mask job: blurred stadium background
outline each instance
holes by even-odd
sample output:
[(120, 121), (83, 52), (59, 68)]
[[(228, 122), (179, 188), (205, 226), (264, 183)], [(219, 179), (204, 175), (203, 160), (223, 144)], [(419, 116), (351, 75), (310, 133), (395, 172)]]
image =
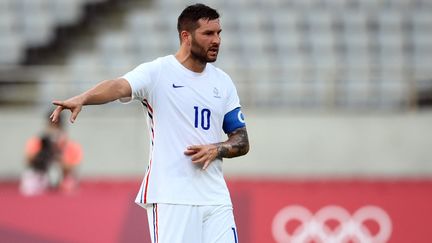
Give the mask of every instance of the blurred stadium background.
[[(221, 53), (216, 64), (230, 74), (237, 86), (247, 120), (252, 149), (247, 156), (227, 161), (224, 166), (233, 199), (241, 242), (293, 242), (288, 239), (299, 235), (291, 223), (301, 221), (280, 212), (294, 205), (309, 210), (313, 216), (334, 206), (347, 211), (355, 220), (358, 211), (369, 206), (383, 210), (391, 222), (384, 225), (373, 212), (363, 226), (368, 229), (365, 238), (351, 236), (353, 242), (373, 242), (365, 240), (384, 235), (378, 242), (432, 242), (427, 224), (432, 218), (432, 0), (201, 0), (219, 10), (223, 29)], [(183, 7), (194, 2), (174, 0), (0, 0), (0, 242), (149, 242), (145, 212), (131, 203), (147, 166), (148, 144), (144, 115), (139, 104), (122, 105), (116, 102), (100, 107), (86, 107), (75, 124), (68, 126), (69, 135), (83, 145), (85, 159), (79, 169), (81, 181), (80, 191), (73, 195), (46, 195), (28, 199), (19, 195), (17, 182), (24, 168), (24, 146), (27, 139), (40, 131), (51, 100), (69, 97), (85, 90), (102, 80), (119, 76), (141, 63), (160, 56), (174, 53), (178, 46), (176, 20)], [(328, 242), (346, 222), (337, 220), (336, 226), (326, 225), (333, 230), (322, 242)], [(330, 217), (334, 222), (340, 210)], [(387, 239), (383, 229), (390, 229)]]

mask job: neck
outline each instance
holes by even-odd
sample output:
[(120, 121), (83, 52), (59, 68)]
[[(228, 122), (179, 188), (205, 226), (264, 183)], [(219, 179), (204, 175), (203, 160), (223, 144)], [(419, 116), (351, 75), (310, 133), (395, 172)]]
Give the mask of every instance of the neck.
[(199, 60), (195, 58), (191, 54), (190, 50), (188, 50), (184, 47), (182, 46), (175, 55), (176, 59), (185, 67), (190, 70), (194, 72), (199, 73), (203, 72), (206, 66), (206, 63)]

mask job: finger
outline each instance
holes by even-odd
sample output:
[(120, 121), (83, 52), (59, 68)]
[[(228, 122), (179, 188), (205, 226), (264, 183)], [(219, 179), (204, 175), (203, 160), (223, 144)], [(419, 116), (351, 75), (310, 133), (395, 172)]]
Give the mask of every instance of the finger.
[(206, 170), (210, 164), (211, 161), (209, 160), (207, 160), (204, 164), (203, 168), (201, 169)]
[(192, 157), (191, 159), (193, 163), (197, 164), (198, 163), (204, 163), (204, 162), (207, 158), (207, 156), (203, 153), (200, 154), (195, 158)]
[(59, 115), (63, 109), (61, 106), (58, 106), (53, 112), (51, 116), (50, 117), (53, 123), (54, 121), (54, 123), (58, 122), (58, 119)]
[(74, 123), (77, 117), (79, 112), (80, 112), (80, 109), (78, 108), (76, 109), (74, 109), (71, 115), (70, 120), (71, 123)]
[(51, 102), (53, 103), (52, 104), (59, 106), (64, 106), (64, 102), (63, 101), (55, 100)]
[(202, 147), (202, 145), (190, 145), (192, 146), (188, 146), (187, 149), (188, 150), (200, 150)]
[(192, 159), (192, 162), (196, 163), (203, 162), (203, 159), (202, 158), (204, 157), (205, 153), (201, 151), (202, 152), (199, 152), (192, 156), (191, 161)]
[(188, 156), (195, 154), (199, 151), (198, 147), (194, 145), (190, 146), (188, 146), (185, 151), (184, 154), (186, 155), (190, 155)]
[(190, 149), (186, 150), (185, 149), (184, 154), (189, 156), (197, 153), (199, 151), (193, 150), (188, 150)]

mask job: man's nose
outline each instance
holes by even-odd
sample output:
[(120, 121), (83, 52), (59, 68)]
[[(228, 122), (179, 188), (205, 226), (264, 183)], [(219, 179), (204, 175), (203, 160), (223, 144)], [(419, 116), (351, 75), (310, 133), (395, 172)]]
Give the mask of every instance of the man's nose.
[(214, 37), (212, 42), (215, 44), (218, 44), (218, 46), (221, 42), (221, 37), (217, 34), (218, 35), (214, 35), (216, 36)]

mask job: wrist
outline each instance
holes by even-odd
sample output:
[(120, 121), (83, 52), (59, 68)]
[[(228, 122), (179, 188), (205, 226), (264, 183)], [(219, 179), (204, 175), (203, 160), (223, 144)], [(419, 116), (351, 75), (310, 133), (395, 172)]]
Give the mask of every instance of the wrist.
[(88, 98), (86, 94), (84, 93), (76, 97), (76, 101), (78, 105), (83, 106), (87, 104)]
[(225, 157), (227, 157), (228, 149), (223, 143), (217, 143), (216, 145), (215, 143), (217, 150), (217, 158), (221, 159)]

